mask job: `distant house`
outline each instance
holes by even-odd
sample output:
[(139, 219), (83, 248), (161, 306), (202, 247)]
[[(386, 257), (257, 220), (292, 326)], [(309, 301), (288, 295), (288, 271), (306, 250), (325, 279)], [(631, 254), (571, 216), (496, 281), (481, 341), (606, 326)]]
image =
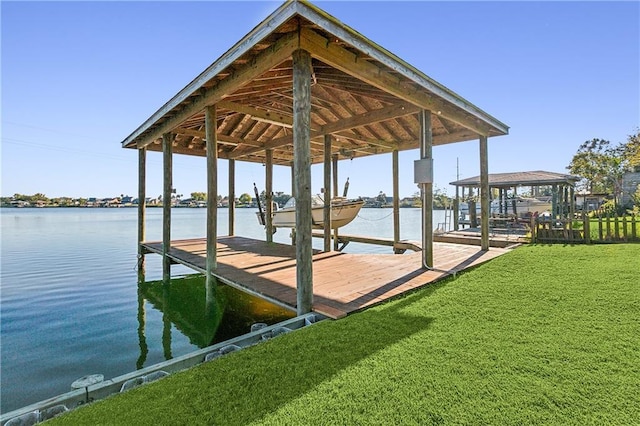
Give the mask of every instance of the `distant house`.
[(583, 210), (587, 212), (598, 210), (603, 203), (609, 198), (609, 194), (603, 193), (591, 193), (587, 191), (581, 191), (575, 194), (575, 203), (578, 210)]
[(101, 200), (100, 201), (100, 205), (103, 207), (119, 207), (121, 203), (120, 204), (120, 199), (116, 197), (117, 198), (105, 198)]

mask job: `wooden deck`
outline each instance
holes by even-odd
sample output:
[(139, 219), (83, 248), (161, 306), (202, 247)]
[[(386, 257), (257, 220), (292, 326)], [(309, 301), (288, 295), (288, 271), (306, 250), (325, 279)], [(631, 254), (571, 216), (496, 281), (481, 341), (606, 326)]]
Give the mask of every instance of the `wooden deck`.
[[(313, 310), (333, 318), (339, 318), (466, 269), (506, 253), (509, 249), (495, 248), (483, 253), (478, 246), (444, 243), (434, 243), (434, 270), (421, 269), (421, 253), (409, 253), (400, 255), (386, 254), (352, 254), (336, 252), (315, 252), (313, 256), (313, 271), (314, 287)], [(214, 274), (222, 282), (294, 310), (297, 302), (295, 247), (235, 236), (218, 238), (218, 267)], [(185, 265), (201, 273), (206, 272), (206, 239), (172, 240), (170, 254), (172, 261)], [(143, 243), (148, 252), (161, 254), (163, 245), (159, 242)]]

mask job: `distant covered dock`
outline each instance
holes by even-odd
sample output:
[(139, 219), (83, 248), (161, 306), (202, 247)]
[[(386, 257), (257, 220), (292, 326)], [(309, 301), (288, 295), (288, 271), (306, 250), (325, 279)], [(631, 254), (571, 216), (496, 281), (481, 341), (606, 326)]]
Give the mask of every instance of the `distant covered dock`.
[[(552, 216), (564, 218), (572, 215), (575, 211), (575, 185), (581, 178), (571, 175), (545, 171), (524, 171), (520, 172), (498, 173), (488, 175), (488, 184), (490, 192), (497, 191), (497, 199), (499, 203), (499, 212), (506, 214), (510, 209), (510, 200), (517, 196), (519, 188), (530, 188), (529, 195), (537, 198), (541, 193), (541, 188), (546, 187), (551, 189), (551, 197), (552, 205), (551, 212)], [(459, 213), (457, 209), (460, 203), (460, 199), (469, 201), (471, 215), (475, 217), (475, 206), (474, 189), (478, 195), (481, 188), (481, 176), (476, 176), (449, 183), (456, 187), (456, 202), (454, 208), (454, 229), (458, 231), (458, 221)]]
[[(123, 147), (137, 150), (139, 155), (139, 200), (145, 200), (146, 156), (148, 151), (163, 152), (163, 200), (169, 200), (172, 192), (172, 159), (174, 154), (207, 157), (207, 226), (205, 243), (198, 249), (207, 251), (204, 266), (208, 289), (213, 286), (221, 255), (217, 227), (218, 163), (221, 159), (229, 162), (228, 199), (235, 200), (235, 161), (257, 162), (265, 165), (266, 213), (266, 243), (272, 243), (271, 203), (273, 165), (291, 166), (292, 192), (296, 199), (295, 268), (289, 270), (296, 283), (296, 308), (299, 314), (311, 311), (314, 301), (314, 254), (312, 243), (310, 166), (317, 163), (324, 164), (325, 223), (329, 222), (330, 198), (337, 193), (338, 161), (391, 152), (394, 207), (394, 241), (399, 241), (398, 151), (419, 149), (414, 168), (414, 182), (420, 185), (423, 208), (422, 253), (405, 259), (426, 270), (434, 268), (434, 249), (432, 224), (433, 166), (432, 146), (471, 140), (479, 140), (481, 202), (483, 214), (481, 251), (489, 250), (488, 215), (489, 207), (487, 138), (508, 134), (506, 125), (317, 7), (303, 1), (287, 1), (165, 104), (121, 143)], [(163, 236), (161, 245), (153, 250), (163, 255), (163, 280), (170, 281), (170, 263), (177, 260), (177, 249), (171, 240), (171, 205), (165, 202), (163, 209)], [(140, 202), (138, 226), (139, 252), (143, 260), (150, 247), (145, 244), (145, 205)], [(324, 252), (332, 252), (330, 228), (324, 229)], [(229, 237), (234, 235), (234, 204), (229, 205)], [(483, 257), (471, 253), (473, 260)]]

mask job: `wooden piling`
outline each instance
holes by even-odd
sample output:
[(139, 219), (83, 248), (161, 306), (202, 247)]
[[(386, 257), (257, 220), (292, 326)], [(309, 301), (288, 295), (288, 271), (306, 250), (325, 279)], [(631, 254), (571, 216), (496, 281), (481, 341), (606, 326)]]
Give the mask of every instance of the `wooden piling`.
[(490, 212), (489, 195), (488, 163), (488, 137), (483, 135), (479, 137), (480, 165), (480, 188), (481, 210), (481, 248), (484, 252), (489, 250), (489, 216)]
[[(332, 154), (332, 170), (333, 190), (333, 194), (337, 195), (339, 194), (338, 181), (338, 154)], [(333, 229), (334, 248), (333, 246), (334, 251), (339, 251), (338, 232), (338, 228)]]
[(207, 242), (206, 257), (206, 278), (207, 300), (214, 297), (215, 281), (213, 274), (217, 267), (217, 198), (218, 194), (217, 179), (217, 163), (218, 159), (217, 146), (217, 113), (216, 106), (212, 105), (205, 108), (205, 124), (207, 155), (207, 225), (206, 230), (207, 234), (206, 238)]
[(273, 207), (272, 203), (273, 199), (273, 149), (267, 149), (265, 154), (265, 208), (266, 242), (273, 242)]
[(170, 270), (171, 262), (169, 256), (171, 237), (171, 205), (172, 183), (172, 147), (174, 135), (170, 133), (165, 133), (162, 138), (163, 152), (163, 254), (162, 258), (163, 272), (163, 284), (168, 285), (170, 281)]
[(324, 251), (327, 252), (331, 251), (331, 233), (332, 229), (331, 224), (331, 200), (332, 196), (331, 185), (331, 135), (324, 135), (324, 209), (323, 213), (324, 231)]
[(228, 209), (228, 235), (231, 236), (235, 235), (235, 197), (235, 159), (228, 159), (228, 198), (229, 202)]
[[(421, 184), (422, 200), (422, 266), (429, 269), (433, 268), (433, 182)], [(420, 159), (432, 159), (432, 145), (433, 147), (431, 120), (431, 112), (427, 110), (421, 110), (419, 114), (420, 122)]]
[(311, 311), (313, 299), (312, 249), (311, 196), (310, 147), (311, 76), (312, 72), (311, 57), (309, 52), (300, 49), (293, 52), (293, 114), (294, 163), (296, 187), (296, 272), (297, 294), (297, 314), (301, 315)]
[(138, 266), (138, 279), (139, 283), (145, 282), (145, 270), (146, 266), (145, 261), (145, 252), (141, 244), (146, 240), (146, 231), (145, 227), (146, 219), (146, 154), (147, 148), (143, 147), (138, 150), (138, 174), (139, 172), (138, 181)]
[(399, 153), (396, 148), (392, 153), (392, 171), (393, 193), (393, 216), (394, 244), (398, 243), (400, 239), (400, 229), (399, 206)]

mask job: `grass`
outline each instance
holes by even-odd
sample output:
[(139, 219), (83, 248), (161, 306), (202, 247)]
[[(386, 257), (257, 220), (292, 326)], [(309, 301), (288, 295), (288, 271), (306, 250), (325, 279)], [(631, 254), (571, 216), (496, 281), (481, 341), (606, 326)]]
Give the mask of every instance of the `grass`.
[(453, 279), (438, 283), (400, 299), (336, 321), (327, 321), (267, 342), (80, 409), (54, 420), (51, 424), (127, 424), (146, 425), (179, 424), (355, 425), (384, 424), (564, 424), (639, 424), (640, 414), (640, 244), (585, 246), (529, 246), (518, 249)]

